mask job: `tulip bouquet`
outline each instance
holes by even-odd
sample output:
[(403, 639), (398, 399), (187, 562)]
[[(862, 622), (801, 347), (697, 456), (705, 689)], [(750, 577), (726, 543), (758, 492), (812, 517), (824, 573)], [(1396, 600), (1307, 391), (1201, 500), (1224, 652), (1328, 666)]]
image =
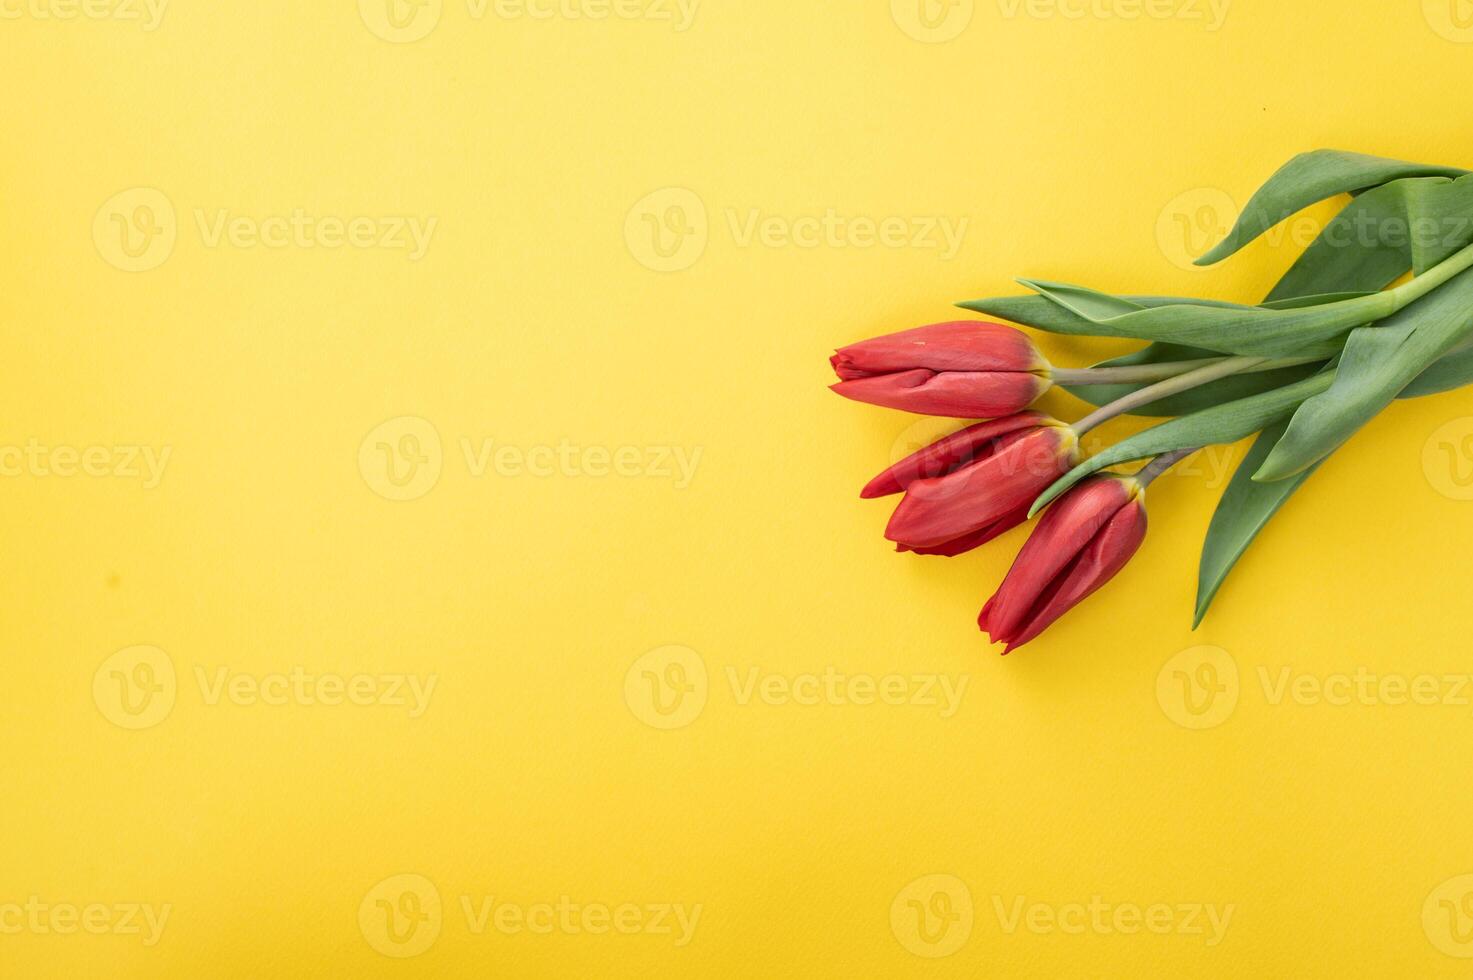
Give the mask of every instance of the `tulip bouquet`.
[[(1034, 294), (959, 303), (968, 310), (1053, 333), (1146, 340), (1136, 352), (1082, 370), (1053, 367), (1019, 328), (971, 319), (920, 327), (844, 347), (830, 361), (840, 380), (832, 390), (853, 400), (925, 415), (980, 420), (886, 469), (863, 489), (863, 498), (903, 494), (885, 533), (901, 552), (950, 557), (970, 551), (1043, 512), (1003, 583), (981, 611), (978, 625), (1009, 652), (1027, 643), (1118, 574), (1146, 536), (1145, 488), (1170, 467), (1205, 446), (1230, 444), (1258, 434), (1212, 518), (1201, 559), (1195, 624), (1199, 625), (1231, 569), (1272, 517), (1325, 459), (1392, 401), (1449, 391), (1473, 382), (1473, 172), (1324, 149), (1294, 157), (1254, 195), (1228, 236), (1197, 263), (1218, 263), (1305, 207), (1342, 194), (1352, 195), (1263, 302), (1256, 305), (1174, 297), (1118, 296), (1059, 282), (1020, 280)], [(1082, 460), (1080, 437), (1109, 419), (1128, 414), (1169, 419)], [(1028, 409), (1040, 395), (1057, 385), (1096, 407), (1072, 425)], [(1109, 467), (1149, 460), (1131, 476), (1109, 471)]]

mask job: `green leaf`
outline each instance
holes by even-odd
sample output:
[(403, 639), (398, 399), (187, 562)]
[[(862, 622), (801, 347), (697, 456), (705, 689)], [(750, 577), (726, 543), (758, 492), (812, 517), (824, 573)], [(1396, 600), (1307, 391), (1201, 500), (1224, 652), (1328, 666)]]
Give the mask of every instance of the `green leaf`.
[(1366, 234), (1366, 229), (1382, 229), (1405, 214), (1406, 200), (1396, 182), (1373, 189), (1353, 199), (1322, 231), (1280, 281), (1268, 298), (1270, 302), (1284, 298), (1301, 296), (1322, 288), (1327, 278), (1359, 282), (1377, 290), (1385, 288), (1412, 268), (1409, 242), (1387, 243), (1383, 234)]
[(1252, 197), (1232, 230), (1224, 240), (1197, 261), (1198, 266), (1215, 264), (1235, 253), (1275, 225), (1308, 206), (1342, 193), (1363, 191), (1400, 178), (1427, 176), (1459, 177), (1467, 172), (1461, 169), (1418, 164), (1334, 150), (1318, 150), (1296, 156), (1276, 172)]
[[(1037, 294), (1024, 296), (1000, 297), (956, 303), (958, 307), (1057, 334), (1115, 337), (1129, 336), (1086, 319)], [(1122, 301), (1144, 308), (1181, 304), (1213, 305), (1228, 308), (1242, 308), (1237, 304), (1169, 297), (1132, 296), (1120, 297)]]
[(1352, 291), (1301, 295), (1275, 300), (1267, 300), (1259, 306), (1264, 309), (1281, 310), (1292, 310), (1361, 298), (1373, 294), (1379, 290), (1372, 291)]
[(1327, 370), (1289, 386), (1210, 408), (1160, 424), (1119, 442), (1081, 463), (1047, 489), (1033, 505), (1029, 515), (1035, 514), (1084, 478), (1107, 467), (1176, 450), (1236, 442), (1287, 416), (1304, 400), (1327, 389), (1334, 377), (1334, 370)]
[(1395, 182), (1405, 202), (1406, 226), (1389, 226), (1383, 237), (1392, 242), (1405, 230), (1409, 238), (1414, 273), (1418, 274), (1437, 265), (1473, 241), (1473, 174), (1454, 180), (1436, 179), (1406, 180)]
[[(1194, 627), (1199, 625), (1237, 561), (1292, 495), (1316, 472), (1321, 463), (1285, 480), (1264, 484), (1251, 480), (1289, 425), (1287, 418), (1264, 430), (1237, 470), (1216, 511), (1204, 542)], [(1376, 238), (1351, 237), (1351, 247), (1328, 249), (1325, 260), (1299, 264), (1275, 289), (1271, 297), (1382, 287), (1411, 268), (1410, 253), (1390, 264), (1362, 257), (1356, 253), (1375, 250)], [(1371, 198), (1366, 207), (1345, 217), (1351, 231), (1358, 220), (1363, 228), (1366, 222), (1357, 216), (1396, 215), (1396, 209), (1382, 210), (1378, 191), (1370, 191), (1357, 198), (1357, 202)], [(1473, 349), (1466, 368), (1473, 381)]]
[(1332, 338), (1359, 326), (1392, 316), (1473, 266), (1473, 245), (1469, 245), (1431, 269), (1394, 289), (1300, 308), (1278, 309), (1173, 304), (1154, 308), (1137, 308), (1127, 302), (1084, 287), (1031, 280), (1019, 280), (1076, 315), (1126, 335), (1222, 351), (1228, 353), (1273, 357), (1322, 351)]
[(1375, 326), (1358, 328), (1349, 335), (1333, 384), (1323, 393), (1310, 398), (1299, 406), (1285, 433), (1253, 478), (1261, 483), (1281, 480), (1313, 466), (1342, 445), (1442, 356), (1459, 344), (1473, 329), (1473, 272), (1465, 272), (1442, 288)]
[[(1129, 413), (1138, 416), (1171, 416), (1186, 415), (1214, 405), (1237, 400), (1299, 381), (1320, 369), (1317, 363), (1288, 368), (1232, 375), (1187, 391), (1152, 402)], [(1156, 342), (1136, 352), (1097, 364), (1093, 367), (1131, 366), (1194, 360), (1218, 356), (1215, 352), (1204, 349)], [(1145, 386), (1151, 382), (1137, 382), (1124, 384), (1060, 386), (1086, 402), (1099, 406), (1113, 402)]]
[(1368, 191), (1352, 200), (1324, 229), (1270, 294), (1269, 300), (1301, 296), (1322, 288), (1327, 275), (1380, 290), (1410, 270), (1421, 274), (1473, 241), (1473, 174), (1454, 180), (1444, 177), (1403, 178)]
[(1402, 391), (1398, 398), (1405, 399), (1423, 397), (1457, 389), (1473, 383), (1473, 344), (1454, 350), (1432, 365)]
[[(1134, 337), (1198, 347), (1226, 353), (1275, 357), (1301, 353), (1325, 352), (1327, 356), (1340, 346), (1331, 340), (1353, 328), (1392, 314), (1417, 279), (1395, 290), (1296, 309), (1268, 309), (1260, 307), (1231, 307), (1178, 304), (1146, 309), (1125, 310), (1115, 298), (1083, 287), (1035, 280), (1019, 280), (1063, 308), (1093, 323), (1109, 335)], [(1419, 287), (1425, 291), (1436, 284), (1428, 282)]]
[(1199, 626), (1228, 575), (1257, 536), (1293, 494), (1319, 468), (1317, 464), (1289, 479), (1270, 484), (1255, 483), (1251, 477), (1281, 437), (1288, 423), (1284, 420), (1264, 430), (1239, 466), (1223, 495), (1209, 527), (1200, 562), (1198, 591), (1193, 628)]

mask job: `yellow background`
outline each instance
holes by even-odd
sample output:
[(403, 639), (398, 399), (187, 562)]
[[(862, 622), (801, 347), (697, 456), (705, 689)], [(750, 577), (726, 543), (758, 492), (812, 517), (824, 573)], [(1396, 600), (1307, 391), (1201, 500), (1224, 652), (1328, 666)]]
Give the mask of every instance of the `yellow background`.
[[(1250, 553), (1199, 633), (1189, 631), (1198, 550), (1228, 458), (1151, 489), (1151, 537), (1119, 580), (1023, 653), (1002, 660), (973, 623), (1024, 534), (952, 562), (895, 556), (881, 537), (891, 502), (858, 500), (857, 489), (916, 437), (915, 419), (831, 396), (826, 356), (840, 343), (952, 316), (950, 301), (1013, 292), (1011, 276), (1038, 275), (1118, 290), (1256, 299), (1293, 260), (1293, 242), (1264, 243), (1210, 272), (1185, 269), (1183, 228), (1221, 230), (1253, 189), (1291, 154), (1323, 145), (1473, 168), (1465, 87), (1473, 37), (1450, 0), (1234, 1), (1215, 31), (1209, 5), (1179, 0), (1130, 20), (1130, 0), (1059, 9), (986, 0), (932, 9), (941, 27), (928, 36), (905, 2), (703, 1), (686, 31), (656, 18), (475, 15), (465, 0), (399, 11), (424, 38), (394, 43), (371, 2), (171, 2), (160, 22), (45, 18), (47, 0), (10, 1), (0, 22), (3, 369), (0, 445), (171, 449), (163, 479), (53, 474), (29, 463), (0, 481), (4, 654), (0, 902), (170, 906), (159, 943), (134, 934), (0, 933), (0, 973), (7, 977), (1456, 976), (1466, 971), (1461, 877), (1472, 871), (1469, 693), (1444, 686), (1437, 705), (1330, 704), (1270, 695), (1280, 676), (1465, 674), (1470, 504), (1460, 484), (1473, 412), (1465, 392), (1395, 406), (1331, 461)], [(472, 931), (460, 900), (702, 906), (694, 937)], [(308, 216), (437, 219), (422, 259), (393, 248), (243, 247), (201, 232), (220, 211), (257, 221), (301, 209)], [(428, 710), (206, 698), (198, 674), (264, 677), (300, 667), (312, 675), (435, 675)], [(1020, 898), (1056, 910), (1097, 897), (1111, 906), (1232, 905), (1225, 937), (1007, 929), (998, 917)], [(753, 667), (760, 676), (966, 676), (960, 709), (738, 696)], [(754, 212), (783, 229), (830, 211), (843, 218), (967, 221), (961, 249), (789, 243), (741, 234)], [(358, 912), (380, 881), (422, 875), (442, 901), (439, 935), (417, 957), (381, 956)], [(369, 433), (400, 417), (425, 420), (441, 440), (439, 480), (417, 500), (386, 500)], [(109, 657), (140, 644), (162, 650), (178, 681), (166, 718), (132, 731), (108, 708)], [(104, 203), (133, 188), (156, 188), (173, 209), (174, 250), (149, 271), (121, 271)], [(471, 471), (463, 450), (489, 440), (523, 460), (542, 447), (634, 447), (640, 475)], [(972, 931), (947, 958), (905, 936), (906, 887), (935, 874), (971, 912)], [(683, 727), (662, 731), (638, 692), (667, 656), (707, 674), (706, 700)], [(1220, 725), (1189, 731), (1171, 684), (1207, 663), (1240, 681)], [(659, 272), (645, 214), (700, 234), (706, 245)], [(1047, 353), (1071, 365), (1125, 348), (1104, 342), (1050, 338)], [(663, 446), (701, 455), (688, 487), (656, 465)]]

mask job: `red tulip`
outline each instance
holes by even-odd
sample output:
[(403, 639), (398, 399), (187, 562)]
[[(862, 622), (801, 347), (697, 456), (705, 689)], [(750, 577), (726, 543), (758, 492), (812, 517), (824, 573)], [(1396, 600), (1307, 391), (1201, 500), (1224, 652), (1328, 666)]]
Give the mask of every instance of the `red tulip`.
[(840, 349), (830, 360), (841, 381), (831, 389), (852, 400), (920, 414), (975, 419), (1000, 417), (1023, 410), (1050, 387), (1050, 366), (1025, 334), (1002, 324), (973, 321), (958, 321), (930, 325), (868, 340)]
[(1131, 477), (1101, 476), (1080, 483), (1048, 508), (995, 595), (984, 606), (978, 624), (996, 642), (1007, 643), (1007, 654), (1038, 637), (1046, 628), (1113, 578), (1138, 550), (1146, 534), (1147, 521), (1141, 484)]
[(873, 497), (905, 491), (905, 496), (893, 515), (885, 534), (902, 551), (951, 556), (973, 549), (1023, 522), (1030, 505), (1042, 491), (1073, 466), (1078, 442), (1071, 428), (1041, 413), (1029, 412), (975, 425), (950, 436), (891, 467), (866, 486), (862, 496)]

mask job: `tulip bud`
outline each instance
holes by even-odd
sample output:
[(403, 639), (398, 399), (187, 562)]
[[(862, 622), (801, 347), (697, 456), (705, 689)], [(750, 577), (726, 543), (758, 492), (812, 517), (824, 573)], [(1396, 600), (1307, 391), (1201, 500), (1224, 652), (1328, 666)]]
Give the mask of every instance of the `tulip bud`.
[(994, 418), (1022, 411), (1051, 387), (1050, 366), (1024, 332), (1001, 324), (973, 321), (956, 321), (926, 326), (868, 340), (840, 349), (830, 360), (841, 382), (832, 386), (833, 391), (853, 400), (919, 414), (972, 419)]
[(1024, 412), (989, 421), (977, 423), (945, 437), (898, 462), (872, 480), (861, 493), (863, 500), (900, 493), (916, 480), (943, 476), (980, 459), (994, 451), (997, 441), (1010, 433), (1044, 424), (1048, 417), (1036, 412)]
[(1075, 463), (1078, 442), (1071, 428), (1041, 413), (1025, 413), (969, 427), (887, 469), (864, 490), (867, 497), (906, 491), (889, 524), (885, 536), (898, 544), (898, 550), (950, 556), (969, 551), (1024, 521), (1031, 501)]
[(1113, 578), (1137, 551), (1145, 537), (1147, 523), (1142, 486), (1136, 479), (1106, 475), (1088, 479), (1069, 491), (1046, 511), (995, 595), (984, 606), (978, 624), (997, 643), (1007, 643), (1007, 654), (1038, 637), (1046, 628)]

